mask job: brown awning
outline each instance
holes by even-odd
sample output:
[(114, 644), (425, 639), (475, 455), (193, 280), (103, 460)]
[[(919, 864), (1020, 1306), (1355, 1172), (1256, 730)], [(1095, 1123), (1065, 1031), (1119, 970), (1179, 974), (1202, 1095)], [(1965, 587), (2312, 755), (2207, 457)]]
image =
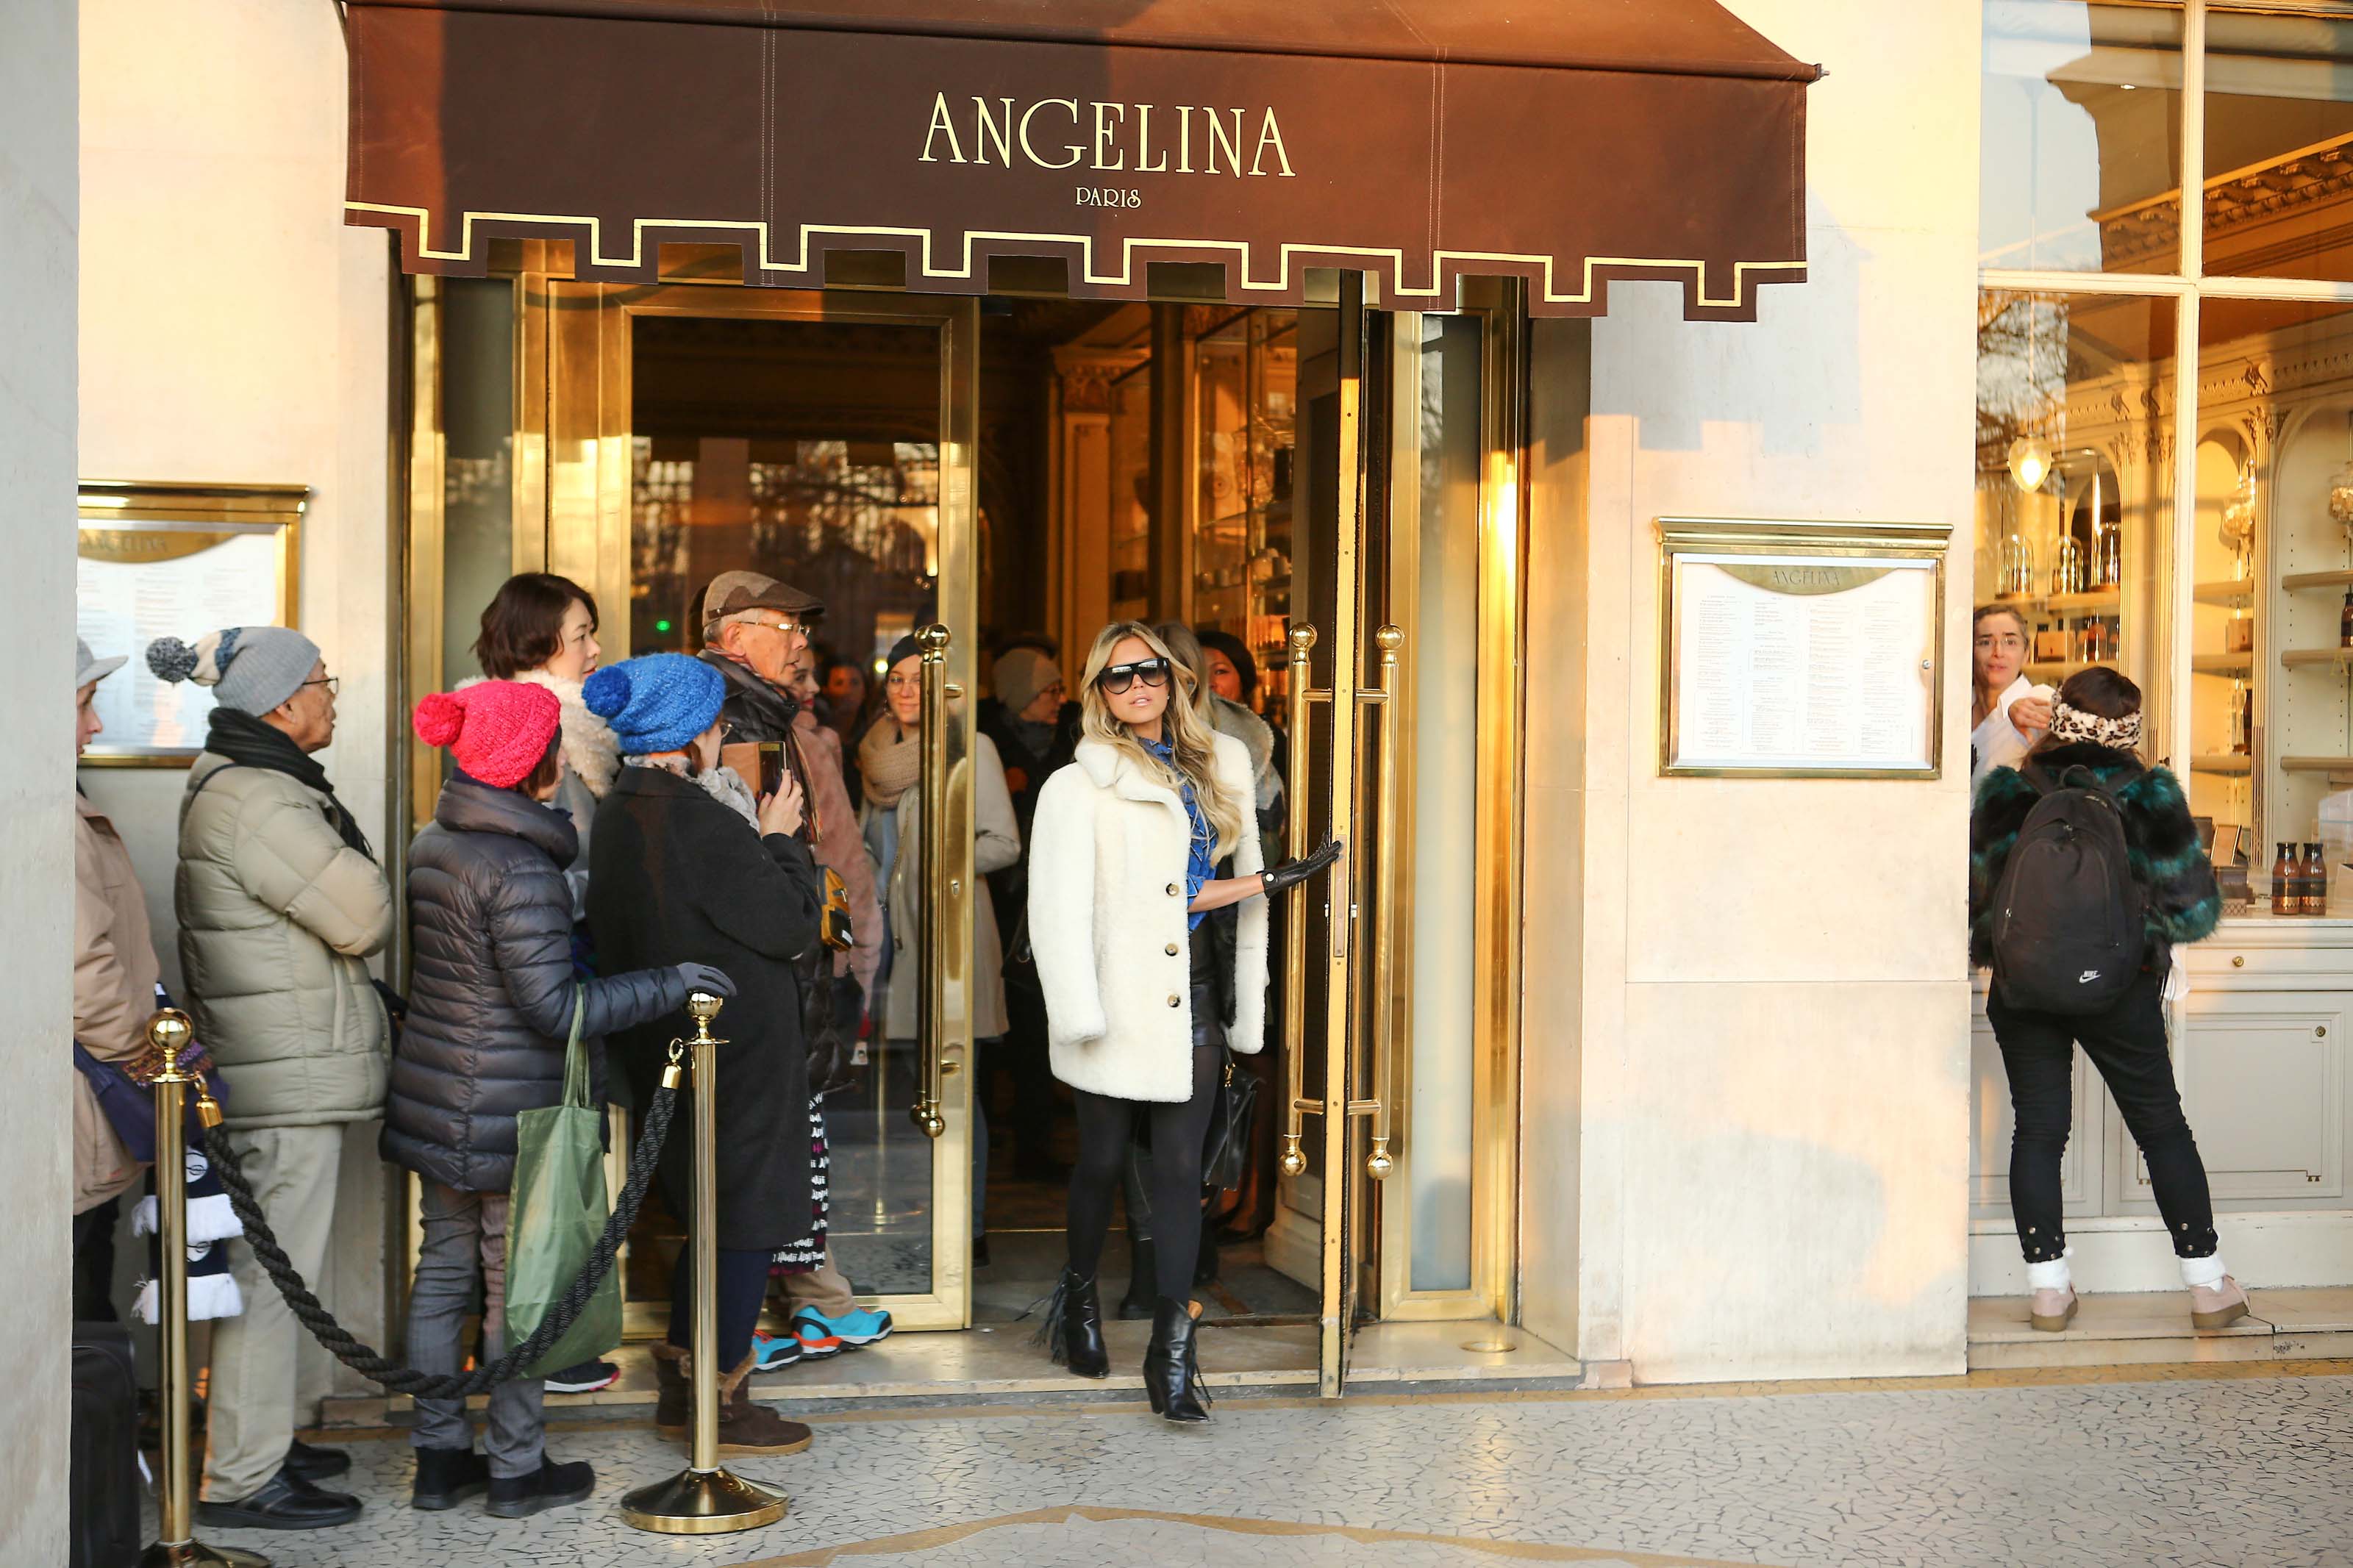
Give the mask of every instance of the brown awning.
[(801, 0), (349, 0), (350, 130), (347, 222), (397, 229), (410, 270), (480, 274), (492, 237), (571, 239), (579, 277), (650, 280), (661, 243), (724, 243), (743, 248), (746, 282), (798, 288), (823, 282), (828, 251), (898, 252), (914, 290), (981, 292), (997, 257), (1058, 258), (1074, 297), (1143, 299), (1165, 263), (1222, 266), (1226, 298), (1239, 303), (1301, 303), (1313, 268), (1374, 273), (1386, 304), (1451, 303), (1459, 275), (1525, 275), (1536, 314), (1599, 314), (1613, 277), (1680, 280), (1689, 317), (1753, 319), (1757, 284), (1804, 279), (1804, 88), (1818, 76), (1709, 0), (906, 0), (885, 14)]

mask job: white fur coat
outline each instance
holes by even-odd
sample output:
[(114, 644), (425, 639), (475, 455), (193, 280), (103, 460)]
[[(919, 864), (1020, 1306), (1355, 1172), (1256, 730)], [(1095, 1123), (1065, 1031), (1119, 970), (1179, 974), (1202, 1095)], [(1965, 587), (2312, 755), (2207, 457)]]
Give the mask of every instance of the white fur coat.
[[(1124, 752), (1090, 740), (1042, 786), (1034, 820), (1029, 889), (1029, 933), (1049, 1013), (1050, 1062), (1056, 1077), (1076, 1089), (1136, 1101), (1184, 1101), (1192, 1094), (1189, 941), (1185, 889), (1191, 826), (1178, 794), (1150, 778)], [(1262, 1049), (1269, 944), (1267, 901), (1256, 896), (1240, 905), (1231, 1048), (1245, 1055)], [(1242, 808), (1246, 829), (1234, 853), (1233, 874), (1250, 877), (1264, 868), (1250, 804), (1254, 796), (1250, 754), (1240, 742), (1220, 734), (1214, 739), (1218, 780)]]

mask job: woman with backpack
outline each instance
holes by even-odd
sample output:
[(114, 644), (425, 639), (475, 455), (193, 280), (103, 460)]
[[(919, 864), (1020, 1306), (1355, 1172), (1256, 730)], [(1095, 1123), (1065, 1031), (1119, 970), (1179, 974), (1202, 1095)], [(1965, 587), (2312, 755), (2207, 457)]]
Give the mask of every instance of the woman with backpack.
[(2221, 897), (2179, 781), (2168, 769), (2141, 763), (2141, 691), (2117, 670), (2097, 666), (2071, 677), (2056, 693), (2049, 731), (2017, 767), (1995, 767), (1978, 787), (1971, 818), (1970, 958), (1995, 971), (1987, 1012), (2005, 1062), (2016, 1119), (2010, 1182), (2015, 1223), (2026, 1261), (2033, 1327), (2061, 1331), (2076, 1312), (2062, 1208), (2061, 1165), (2070, 1131), (2073, 1044), (2080, 1042), (2109, 1088), (2143, 1154), (2199, 1329), (2221, 1329), (2248, 1313), (2247, 1298), (2220, 1258), (2206, 1173), (2182, 1110), (2167, 1047), (2163, 997), (2174, 944), (2203, 940), (2219, 921)]
[[(409, 1298), (406, 1346), (410, 1364), (432, 1373), (458, 1371), (479, 1284), (486, 1303), (482, 1338), (493, 1356), (502, 1347), (509, 1216), (521, 1112), (557, 1105), (566, 1073), (567, 1039), (621, 1031), (677, 1015), (691, 987), (733, 994), (726, 976), (701, 963), (670, 963), (576, 982), (572, 957), (573, 893), (565, 875), (578, 849), (574, 820), (554, 802), (565, 773), (558, 695), (542, 686), (492, 679), (421, 700), (412, 720), (420, 740), (448, 751), (457, 766), (412, 849), (407, 888), (415, 952), (409, 1013), (391, 1066), (381, 1151), (385, 1158), (419, 1174), (421, 1245)], [(437, 1511), (485, 1489), (492, 1516), (514, 1519), (587, 1497), (595, 1485), (590, 1465), (545, 1458), (540, 1380), (523, 1377), (499, 1384), (490, 1395), (485, 1455), (475, 1453), (463, 1400), (417, 1399), (412, 1506)]]

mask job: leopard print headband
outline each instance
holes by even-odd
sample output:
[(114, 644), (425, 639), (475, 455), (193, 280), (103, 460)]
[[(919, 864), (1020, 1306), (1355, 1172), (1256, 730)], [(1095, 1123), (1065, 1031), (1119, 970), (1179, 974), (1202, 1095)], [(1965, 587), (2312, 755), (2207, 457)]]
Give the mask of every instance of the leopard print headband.
[(2101, 717), (2059, 701), (2054, 704), (2050, 731), (2052, 740), (2061, 742), (2085, 742), (2116, 750), (2130, 751), (2138, 749), (2143, 732), (2143, 716), (2137, 712), (2120, 718)]

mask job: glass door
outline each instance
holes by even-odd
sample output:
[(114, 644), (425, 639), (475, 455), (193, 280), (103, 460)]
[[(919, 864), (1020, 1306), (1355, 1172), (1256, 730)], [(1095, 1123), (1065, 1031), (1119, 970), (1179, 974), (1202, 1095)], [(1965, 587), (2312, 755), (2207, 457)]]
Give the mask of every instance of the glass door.
[[(883, 1011), (860, 1084), (828, 1098), (831, 1253), (862, 1299), (887, 1308), (902, 1329), (962, 1329), (970, 1320), (972, 1177), (970, 1042), (971, 793), (976, 581), (976, 300), (866, 293), (776, 291), (682, 282), (644, 287), (525, 279), (522, 295), (544, 341), (546, 568), (591, 585), (605, 607), (607, 656), (699, 649), (701, 595), (717, 573), (747, 568), (791, 583), (826, 604), (819, 638), (875, 672), (897, 639), (920, 630), (926, 687), (923, 817), (937, 829), (899, 884), (907, 918), (923, 920), (917, 1006)], [(633, 1331), (654, 1327), (683, 1227), (679, 1215), (640, 1219), (625, 1278)]]

